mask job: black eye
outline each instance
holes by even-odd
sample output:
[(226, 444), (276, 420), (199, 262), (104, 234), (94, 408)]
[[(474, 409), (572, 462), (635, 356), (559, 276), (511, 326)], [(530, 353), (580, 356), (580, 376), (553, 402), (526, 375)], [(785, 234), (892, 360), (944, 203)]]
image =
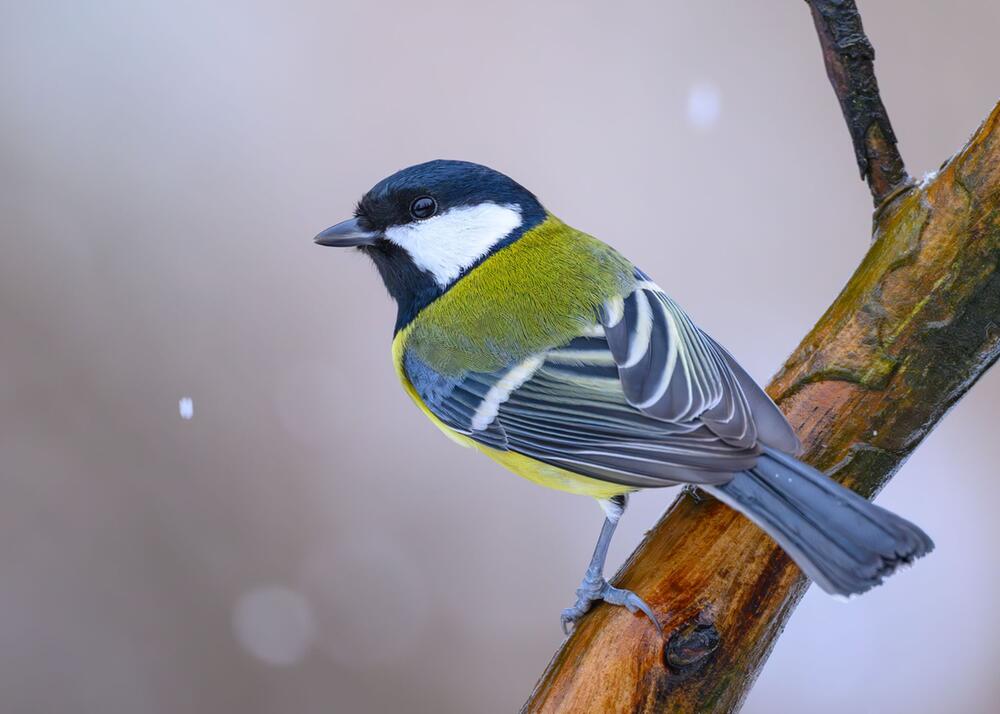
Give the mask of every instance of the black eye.
[(435, 214), (437, 210), (437, 203), (432, 197), (426, 196), (415, 198), (410, 206), (409, 211), (413, 218), (419, 220), (427, 219)]

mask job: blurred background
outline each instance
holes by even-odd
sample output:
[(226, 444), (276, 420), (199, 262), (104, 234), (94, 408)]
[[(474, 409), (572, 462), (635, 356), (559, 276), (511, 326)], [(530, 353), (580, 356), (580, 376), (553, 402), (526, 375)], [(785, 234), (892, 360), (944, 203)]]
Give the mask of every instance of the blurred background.
[[(388, 356), (395, 309), (363, 256), (316, 248), (311, 236), (349, 214), (363, 190), (397, 168), (440, 156), (491, 164), (528, 186), (561, 218), (614, 244), (661, 283), (760, 380), (767, 379), (831, 301), (868, 247), (871, 209), (804, 2), (638, 2), (187, 2), (2, 0), (0, 11), (0, 706), (4, 712), (152, 713), (509, 712), (518, 709), (562, 638), (558, 612), (571, 603), (603, 517), (592, 501), (540, 489), (444, 439), (399, 390)], [(1000, 375), (994, 371), (951, 413), (879, 499), (924, 527), (938, 542), (934, 555), (846, 606), (810, 589), (746, 703), (745, 712), (994, 712), (1000, 625), (995, 421)], [(861, 1), (886, 104), (911, 174), (933, 170), (962, 145), (998, 98), (996, 40), (1000, 6), (990, 0), (918, 3)], [(674, 497), (664, 490), (636, 496), (612, 549), (615, 568)]]

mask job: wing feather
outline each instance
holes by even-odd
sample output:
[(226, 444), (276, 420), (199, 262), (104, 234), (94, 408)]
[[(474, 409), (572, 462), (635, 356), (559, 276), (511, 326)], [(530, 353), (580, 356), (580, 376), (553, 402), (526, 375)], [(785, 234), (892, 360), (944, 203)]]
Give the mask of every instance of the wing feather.
[[(757, 443), (757, 433), (755, 419), (743, 384), (732, 371), (724, 354), (710, 338), (697, 328), (684, 311), (643, 273), (636, 271), (637, 285), (635, 291), (624, 299), (622, 310), (617, 310), (613, 304), (606, 304), (601, 316), (606, 332), (610, 350), (620, 367), (620, 377), (628, 401), (638, 409), (653, 417), (671, 422), (701, 421), (720, 437), (737, 447), (748, 448)], [(650, 306), (650, 331), (645, 326), (643, 303)], [(636, 352), (645, 350), (643, 359), (635, 359)]]
[(761, 449), (760, 442), (791, 452), (798, 445), (793, 432), (771, 400), (717, 343), (695, 326), (683, 310), (639, 270), (635, 289), (630, 294), (610, 298), (599, 312), (599, 320), (568, 343), (547, 349), (492, 373), (470, 372), (457, 377), (446, 377), (408, 353), (403, 357), (407, 376), (428, 408), (451, 428), (493, 448), (516, 451), (546, 463), (598, 479), (641, 488), (683, 482), (714, 484), (727, 482), (734, 472), (753, 467)]

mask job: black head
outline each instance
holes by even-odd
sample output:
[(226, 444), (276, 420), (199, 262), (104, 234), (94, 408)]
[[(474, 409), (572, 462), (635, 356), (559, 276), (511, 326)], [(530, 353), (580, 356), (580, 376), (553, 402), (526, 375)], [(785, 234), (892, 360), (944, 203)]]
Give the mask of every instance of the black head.
[(545, 210), (532, 193), (508, 177), (485, 166), (463, 161), (435, 160), (404, 169), (377, 183), (359, 202), (353, 219), (338, 224), (316, 236), (316, 242), (322, 245), (359, 247), (373, 259), (390, 293), (400, 306), (396, 330), (409, 322), (418, 312), (491, 254), (516, 240), (525, 232), (545, 220)]

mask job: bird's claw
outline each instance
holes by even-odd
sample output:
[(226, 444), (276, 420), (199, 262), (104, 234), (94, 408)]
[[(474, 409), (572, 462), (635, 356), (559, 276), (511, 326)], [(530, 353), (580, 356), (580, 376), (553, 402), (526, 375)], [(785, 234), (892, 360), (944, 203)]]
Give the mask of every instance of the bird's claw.
[(573, 606), (562, 611), (561, 616), (562, 629), (566, 635), (570, 634), (577, 621), (589, 610), (594, 602), (602, 600), (610, 604), (624, 606), (632, 613), (643, 612), (652, 622), (662, 637), (662, 627), (649, 605), (633, 592), (629, 590), (612, 587), (604, 578), (594, 579), (587, 578), (577, 591), (577, 601)]

